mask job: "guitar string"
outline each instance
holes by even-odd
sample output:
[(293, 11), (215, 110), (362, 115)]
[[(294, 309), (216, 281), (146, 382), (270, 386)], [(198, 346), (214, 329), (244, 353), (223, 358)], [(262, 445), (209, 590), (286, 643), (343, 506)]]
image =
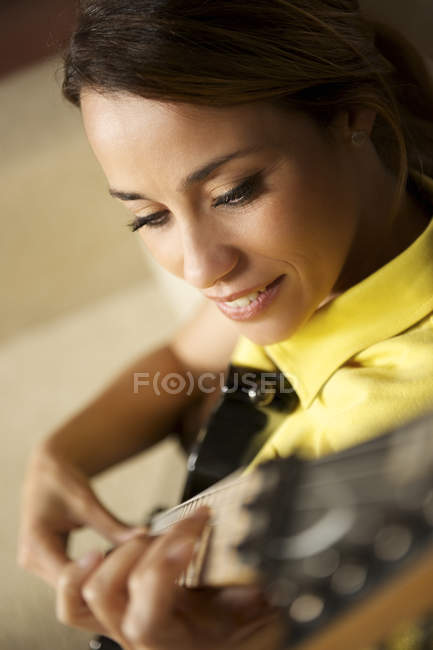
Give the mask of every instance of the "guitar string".
[[(334, 476), (328, 480), (324, 480), (300, 484), (296, 487), (296, 498), (292, 506), (294, 512), (303, 512), (312, 511), (319, 508), (323, 508), (323, 498), (317, 506), (311, 505), (307, 507), (302, 504), (302, 500), (308, 500), (308, 492), (310, 492), (310, 497), (320, 493), (322, 497), (325, 488), (339, 487), (344, 483), (348, 485), (348, 489), (342, 496), (342, 502), (347, 505), (347, 496), (355, 490), (353, 484), (357, 481), (376, 478), (384, 473), (382, 465), (378, 465), (376, 469), (354, 475), (342, 476)], [(171, 510), (158, 516), (157, 526), (159, 531), (163, 527), (171, 527), (177, 521), (186, 517), (202, 505), (209, 505), (218, 510), (232, 503), (232, 494), (224, 494), (236, 486), (228, 485), (212, 493), (198, 496), (187, 502), (184, 507), (182, 504), (176, 506), (177, 513)], [(388, 497), (384, 494), (373, 497), (359, 497), (359, 491), (350, 505), (379, 505), (396, 503), (397, 497), (401, 498), (402, 494), (392, 494)], [(390, 492), (399, 489), (398, 485), (387, 484)], [(237, 494), (239, 502), (242, 502), (241, 494)], [(328, 506), (336, 505), (334, 495), (334, 503), (330, 502)], [(236, 482), (238, 489), (240, 482)]]
[[(208, 505), (212, 504), (215, 508), (220, 508), (222, 504), (234, 502), (231, 494), (227, 495), (226, 491), (235, 487), (239, 488), (248, 484), (247, 477), (241, 477), (231, 483), (228, 483), (213, 490), (209, 489), (205, 492), (193, 497), (183, 504), (178, 505), (166, 512), (158, 514), (152, 522), (152, 533), (155, 528), (159, 531), (163, 529), (171, 528), (174, 524), (187, 516), (191, 512), (193, 512), (202, 505)], [(241, 500), (241, 495), (238, 491), (237, 497)], [(174, 517), (175, 521), (171, 521)]]
[[(346, 482), (347, 483), (361, 479), (372, 478), (384, 472), (383, 462), (379, 469), (370, 470), (357, 475), (352, 471), (347, 475), (342, 474), (342, 464), (347, 465), (348, 461), (358, 460), (362, 455), (374, 456), (378, 451), (387, 450), (391, 451), (400, 446), (407, 445), (412, 446), (415, 432), (410, 429), (406, 432), (398, 432), (398, 438), (392, 439), (392, 434), (382, 436), (378, 439), (369, 441), (361, 449), (351, 448), (343, 451), (341, 458), (336, 458), (331, 455), (312, 461), (308, 461), (310, 473), (319, 470), (325, 465), (336, 464), (339, 468), (336, 477), (331, 480), (298, 485), (298, 490), (317, 489)], [(235, 486), (243, 483), (245, 477), (241, 477), (223, 486), (211, 487), (183, 504), (179, 504), (167, 512), (157, 516), (158, 523), (163, 524), (162, 519), (180, 515), (177, 520), (185, 517), (201, 505), (208, 502), (211, 497), (221, 491), (229, 489), (233, 490)], [(379, 499), (378, 503), (384, 502)]]

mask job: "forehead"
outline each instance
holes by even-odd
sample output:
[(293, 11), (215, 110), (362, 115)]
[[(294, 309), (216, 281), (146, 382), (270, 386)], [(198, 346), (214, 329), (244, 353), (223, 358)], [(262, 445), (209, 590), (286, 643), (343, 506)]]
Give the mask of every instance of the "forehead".
[(184, 177), (213, 160), (239, 150), (256, 149), (275, 157), (287, 156), (302, 159), (317, 148), (318, 137), (317, 128), (305, 113), (281, 108), (266, 102), (257, 102), (223, 108), (157, 101), (125, 93), (108, 95), (86, 90), (82, 96), (82, 115), (85, 129), (92, 149), (105, 174), (110, 186), (118, 190), (141, 193), (147, 196), (164, 198), (164, 193), (173, 187), (178, 187)]
[(180, 146), (191, 150), (197, 145), (201, 146), (205, 143), (216, 142), (229, 143), (235, 141), (263, 139), (271, 146), (279, 142), (282, 129), (295, 118), (289, 114), (269, 104), (256, 102), (237, 106), (220, 108), (180, 103), (164, 102), (121, 93), (114, 95), (105, 95), (92, 91), (83, 91), (81, 104), (84, 127), (93, 146), (100, 150), (111, 147), (136, 146), (140, 143), (151, 149)]

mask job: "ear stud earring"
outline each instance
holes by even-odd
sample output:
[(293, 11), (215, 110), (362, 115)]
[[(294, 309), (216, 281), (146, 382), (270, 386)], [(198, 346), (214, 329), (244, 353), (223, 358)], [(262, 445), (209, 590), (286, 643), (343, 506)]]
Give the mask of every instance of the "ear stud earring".
[(359, 146), (363, 145), (366, 141), (368, 137), (368, 135), (366, 131), (360, 130), (358, 131), (354, 131), (351, 138), (354, 145)]

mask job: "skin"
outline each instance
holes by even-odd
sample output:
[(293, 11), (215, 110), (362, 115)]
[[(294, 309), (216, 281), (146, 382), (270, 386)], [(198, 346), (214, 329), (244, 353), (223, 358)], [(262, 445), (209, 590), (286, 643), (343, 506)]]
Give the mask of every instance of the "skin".
[(57, 616), (64, 623), (108, 635), (122, 645), (125, 650), (203, 650), (272, 650), (278, 648), (282, 630), (277, 611), (269, 607), (258, 589), (238, 587), (208, 590), (186, 590), (174, 582), (187, 567), (193, 556), (194, 546), (202, 531), (209, 515), (208, 509), (202, 508), (192, 516), (177, 523), (169, 532), (155, 540), (142, 535), (119, 546), (104, 560), (99, 553), (91, 553), (78, 562), (70, 562), (60, 576), (57, 591)]
[[(124, 202), (135, 218), (162, 212), (163, 226), (143, 226), (138, 231), (149, 251), (162, 266), (209, 297), (218, 297), (265, 285), (283, 273), (286, 277), (277, 297), (267, 309), (248, 321), (235, 321), (239, 332), (262, 346), (289, 337), (330, 300), (385, 264), (408, 246), (428, 224), (429, 215), (406, 193), (399, 205), (394, 204), (395, 180), (383, 166), (369, 137), (363, 145), (354, 145), (351, 138), (353, 130), (372, 131), (376, 115), (368, 110), (338, 113), (326, 132), (304, 113), (284, 111), (263, 102), (222, 109), (159, 102), (123, 94), (105, 96), (86, 89), (82, 96), (82, 114), (86, 134), (111, 188), (148, 197)], [(259, 591), (223, 590), (195, 594), (180, 588), (175, 581), (192, 557), (193, 542), (199, 538), (207, 517), (182, 521), (155, 542), (142, 533), (124, 543), (105, 559), (98, 555), (89, 556), (84, 563), (68, 562), (57, 581), (57, 608), (59, 619), (68, 624), (109, 634), (129, 650), (202, 650), (272, 650), (277, 647), (281, 630), (275, 612), (268, 608)], [(254, 146), (256, 153), (233, 159), (187, 189), (180, 189), (182, 179), (214, 158)], [(217, 205), (217, 199), (248, 177), (259, 174), (260, 180), (249, 201)]]
[[(263, 102), (227, 108), (218, 108), (165, 103), (125, 94), (113, 96), (85, 90), (82, 97), (82, 115), (87, 137), (112, 189), (143, 195), (147, 200), (123, 201), (132, 214), (141, 217), (163, 212), (163, 225), (141, 227), (138, 232), (150, 252), (161, 266), (197, 289), (206, 297), (220, 297), (267, 284), (283, 273), (285, 278), (278, 295), (269, 307), (248, 321), (233, 321), (239, 332), (258, 344), (268, 344), (288, 338), (325, 303), (377, 269), (409, 245), (427, 224), (426, 216), (407, 194), (393, 215), (394, 179), (382, 164), (370, 139), (361, 146), (354, 146), (351, 137), (353, 130), (364, 130), (370, 135), (376, 115), (370, 110), (338, 114), (326, 132), (304, 113), (283, 110)], [(214, 171), (207, 179), (184, 190), (179, 188), (182, 179), (214, 158), (248, 147), (261, 147), (256, 153), (232, 160)], [(216, 199), (238, 185), (247, 177), (261, 172), (261, 179), (250, 201), (215, 205)]]

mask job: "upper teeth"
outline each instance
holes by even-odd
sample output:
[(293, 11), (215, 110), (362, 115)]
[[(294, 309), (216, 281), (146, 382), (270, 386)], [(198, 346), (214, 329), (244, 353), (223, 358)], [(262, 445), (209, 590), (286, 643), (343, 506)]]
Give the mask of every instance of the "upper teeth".
[(255, 300), (261, 292), (265, 291), (265, 288), (264, 288), (241, 297), (232, 301), (228, 301), (225, 303), (231, 306), (241, 307), (245, 307), (251, 302)]

